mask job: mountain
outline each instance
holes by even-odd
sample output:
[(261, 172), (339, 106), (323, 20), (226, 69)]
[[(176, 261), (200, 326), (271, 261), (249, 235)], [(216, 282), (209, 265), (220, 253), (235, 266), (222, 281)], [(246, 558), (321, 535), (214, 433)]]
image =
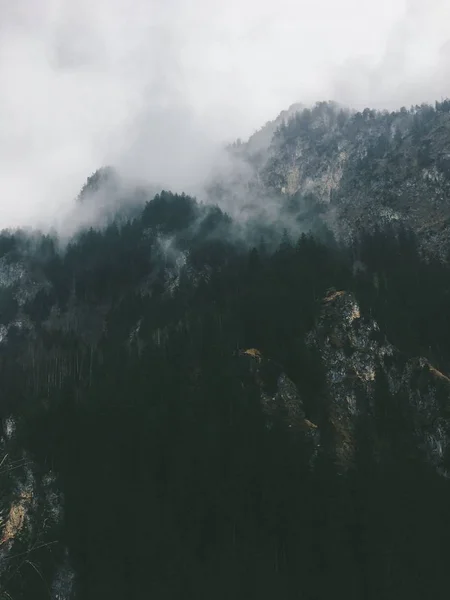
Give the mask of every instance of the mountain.
[[(320, 102), (310, 109), (295, 105), (244, 143), (233, 148), (235, 156), (247, 166), (244, 196), (253, 187), (257, 196), (265, 195), (279, 200), (280, 194), (302, 214), (306, 206), (314, 210), (339, 239), (349, 241), (361, 228), (372, 229), (385, 223), (400, 223), (418, 234), (423, 247), (446, 256), (449, 241), (448, 226), (449, 217), (450, 153), (449, 137), (450, 117), (450, 101), (446, 100), (431, 106), (426, 104), (391, 112), (366, 109), (362, 112), (351, 111), (331, 102)], [(236, 190), (236, 184), (232, 181), (231, 190)], [(255, 137), (261, 142), (255, 144)]]
[(7, 230), (0, 235), (0, 597), (19, 599), (209, 598), (352, 599), (445, 598), (448, 588), (450, 469), (450, 316), (448, 310), (450, 271), (447, 257), (445, 150), (450, 131), (446, 126), (450, 105), (445, 102), (392, 113), (355, 113), (327, 102), (308, 109), (296, 104), (245, 142), (228, 148), (230, 161), (207, 186), (210, 201), (201, 203), (186, 195), (151, 191), (124, 181), (113, 169), (102, 169), (89, 178), (75, 205), (102, 215), (99, 227), (81, 228), (65, 245), (53, 235)]

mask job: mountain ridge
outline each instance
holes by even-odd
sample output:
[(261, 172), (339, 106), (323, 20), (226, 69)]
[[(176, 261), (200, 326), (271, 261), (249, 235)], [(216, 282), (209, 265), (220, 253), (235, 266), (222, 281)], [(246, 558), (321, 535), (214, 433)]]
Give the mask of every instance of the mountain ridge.
[(300, 205), (311, 202), (321, 215), (320, 217), (338, 238), (350, 241), (360, 228), (372, 229), (378, 224), (400, 221), (407, 227), (418, 233), (425, 247), (444, 256), (448, 245), (448, 207), (450, 146), (449, 142), (450, 102), (445, 100), (432, 106), (425, 104), (390, 112), (366, 109), (361, 112), (352, 111), (331, 102), (320, 102), (311, 108), (295, 108), (284, 118), (279, 117), (276, 128), (270, 123), (266, 140), (273, 133), (270, 144), (266, 144), (263, 152), (254, 150), (251, 140), (238, 146), (239, 157), (249, 166), (247, 187), (256, 186), (256, 195), (261, 194), (263, 199), (269, 189), (276, 196), (292, 198)]

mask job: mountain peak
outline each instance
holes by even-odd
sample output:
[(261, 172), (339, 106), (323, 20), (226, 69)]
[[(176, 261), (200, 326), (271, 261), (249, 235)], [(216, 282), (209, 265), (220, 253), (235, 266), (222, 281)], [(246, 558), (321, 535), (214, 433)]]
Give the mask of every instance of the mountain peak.
[(109, 192), (118, 190), (120, 179), (118, 173), (112, 166), (103, 166), (98, 169), (88, 177), (77, 198), (77, 202), (84, 202), (89, 195), (97, 193), (99, 190), (103, 189)]

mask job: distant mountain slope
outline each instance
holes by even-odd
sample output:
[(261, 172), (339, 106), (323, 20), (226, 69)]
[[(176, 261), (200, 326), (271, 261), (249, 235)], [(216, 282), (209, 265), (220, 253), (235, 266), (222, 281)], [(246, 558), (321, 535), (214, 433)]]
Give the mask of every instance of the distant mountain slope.
[[(268, 197), (278, 198), (283, 195), (298, 205), (299, 209), (306, 204), (315, 206), (322, 219), (339, 238), (350, 240), (362, 227), (372, 229), (383, 224), (399, 222), (418, 233), (425, 247), (445, 255), (448, 247), (448, 227), (450, 212), (450, 101), (446, 100), (433, 106), (423, 105), (392, 112), (366, 109), (362, 112), (350, 111), (333, 103), (321, 102), (310, 109), (294, 105), (286, 115), (269, 124), (245, 143), (232, 148), (235, 158), (239, 158), (247, 167), (239, 182), (229, 180), (228, 187), (231, 193), (246, 194), (251, 190), (253, 197), (264, 203)], [(227, 189), (226, 177), (221, 184)]]

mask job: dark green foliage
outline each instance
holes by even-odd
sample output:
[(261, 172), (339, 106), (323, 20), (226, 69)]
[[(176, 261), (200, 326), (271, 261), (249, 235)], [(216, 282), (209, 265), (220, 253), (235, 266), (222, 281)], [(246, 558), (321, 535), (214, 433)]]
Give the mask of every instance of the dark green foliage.
[[(358, 388), (355, 465), (343, 475), (333, 460), (334, 431), (330, 418), (334, 398), (330, 397), (321, 356), (305, 344), (305, 336), (315, 325), (324, 295), (331, 287), (355, 291), (365, 313), (376, 317), (385, 336), (407, 355), (426, 354), (444, 369), (450, 357), (446, 303), (450, 283), (447, 265), (422, 261), (414, 237), (407, 232), (379, 232), (363, 236), (349, 252), (323, 232), (326, 244), (307, 234), (293, 241), (286, 231), (274, 252), (266, 251), (266, 238), (254, 249), (232, 241), (230, 220), (218, 210), (199, 206), (191, 198), (163, 192), (145, 207), (140, 219), (82, 233), (60, 256), (49, 239), (43, 239), (33, 269), (39, 268), (49, 284), (19, 308), (7, 291), (1, 300), (7, 324), (20, 312), (33, 320), (39, 339), (11, 326), (9, 346), (0, 348), (1, 414), (21, 417), (16, 442), (30, 454), (39, 473), (51, 465), (64, 498), (64, 521), (51, 535), (57, 542), (54, 551), (35, 555), (43, 578), (25, 569), (7, 585), (13, 600), (49, 597), (47, 588), (66, 547), (76, 575), (77, 599), (205, 598), (355, 599), (446, 598), (448, 587), (449, 484), (424, 463), (417, 452), (408, 398), (401, 392), (392, 396), (382, 370), (377, 375), (373, 402)], [(301, 433), (288, 430), (282, 408), (269, 423), (262, 409), (259, 384), (238, 350), (256, 347), (274, 365), (262, 376), (268, 391), (275, 392), (280, 371), (286, 373), (299, 389), (307, 417), (320, 427), (320, 444), (312, 461), (312, 443)], [(72, 327), (43, 326), (53, 310), (65, 316)], [(324, 106), (315, 109), (345, 127), (346, 113), (328, 113)], [(8, 477), (3, 479), (1, 500), (6, 506), (13, 491)], [(304, 113), (294, 127), (309, 128), (309, 113)], [(362, 126), (374, 117), (366, 111), (357, 117)], [(373, 151), (381, 156), (387, 149), (384, 138)], [(353, 274), (353, 260), (364, 262), (365, 269)]]
[(142, 214), (142, 223), (144, 227), (150, 227), (164, 234), (172, 234), (190, 225), (198, 214), (195, 202), (192, 198), (184, 195), (176, 195), (163, 191), (147, 204)]
[(14, 320), (18, 310), (18, 303), (12, 288), (5, 288), (0, 291), (0, 323), (6, 324)]
[(385, 229), (369, 235), (363, 235), (357, 251), (367, 270), (356, 277), (354, 289), (365, 311), (370, 310), (379, 323), (381, 330), (395, 346), (411, 355), (425, 355), (435, 364), (446, 370), (450, 356), (448, 302), (450, 290), (450, 271), (447, 265), (435, 259), (422, 260), (416, 239), (411, 232)]

